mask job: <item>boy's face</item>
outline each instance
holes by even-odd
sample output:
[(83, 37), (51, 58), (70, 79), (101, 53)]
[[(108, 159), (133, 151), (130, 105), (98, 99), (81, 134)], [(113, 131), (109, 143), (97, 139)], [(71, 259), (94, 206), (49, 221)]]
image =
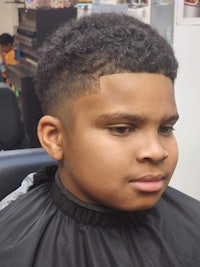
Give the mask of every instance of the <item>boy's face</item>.
[(173, 132), (173, 127), (178, 118), (177, 110), (174, 95), (173, 85), (170, 79), (160, 74), (136, 73), (122, 73), (118, 74), (108, 75), (100, 78), (100, 89), (98, 93), (81, 97), (74, 101), (70, 109), (70, 117), (67, 121), (65, 116), (60, 118), (63, 128), (64, 139), (63, 144), (63, 163), (59, 170), (62, 182), (67, 189), (78, 198), (86, 202), (93, 204), (99, 204), (123, 210), (131, 210), (146, 209), (152, 207), (158, 200), (167, 186), (169, 182), (176, 165), (178, 154), (176, 141)]
[(6, 45), (0, 45), (0, 50), (5, 53), (7, 53), (12, 49), (12, 45), (10, 44)]

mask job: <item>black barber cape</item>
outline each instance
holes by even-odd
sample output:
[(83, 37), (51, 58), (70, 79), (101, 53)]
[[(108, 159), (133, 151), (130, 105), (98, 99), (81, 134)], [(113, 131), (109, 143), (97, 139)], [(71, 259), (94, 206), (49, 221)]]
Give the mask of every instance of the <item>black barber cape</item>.
[(54, 168), (48, 168), (35, 175), (35, 186), (0, 212), (0, 267), (7, 267), (200, 267), (200, 203), (193, 199), (169, 187), (155, 206), (149, 210), (133, 212), (127, 212), (115, 211), (107, 208), (90, 205), (81, 202), (64, 189)]

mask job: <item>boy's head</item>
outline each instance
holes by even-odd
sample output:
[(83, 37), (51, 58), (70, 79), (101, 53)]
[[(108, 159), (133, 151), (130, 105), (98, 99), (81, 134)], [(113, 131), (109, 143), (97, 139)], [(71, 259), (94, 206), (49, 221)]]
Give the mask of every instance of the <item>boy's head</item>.
[(111, 14), (106, 13), (88, 16), (67, 24), (59, 29), (46, 43), (41, 50), (36, 77), (37, 91), (41, 101), (45, 115), (40, 121), (38, 127), (38, 135), (41, 143), (50, 156), (57, 160), (60, 178), (64, 186), (73, 194), (80, 199), (88, 203), (108, 206), (116, 209), (129, 210), (134, 210), (150, 208), (156, 203), (169, 183), (177, 161), (178, 154), (176, 142), (173, 133), (173, 127), (178, 118), (174, 94), (173, 86), (177, 71), (177, 62), (171, 48), (163, 38), (149, 26), (127, 15)]
[(0, 44), (1, 48), (3, 51), (3, 52), (7, 53), (13, 48), (13, 44), (14, 40), (13, 36), (11, 36), (11, 35), (7, 33), (2, 33), (4, 34), (0, 35)]
[(43, 47), (40, 54), (37, 75), (37, 90), (45, 113), (53, 112), (53, 110), (60, 106), (65, 97), (72, 98), (97, 90), (99, 77), (109, 74), (127, 72), (140, 73), (144, 72), (153, 73), (161, 73), (170, 78), (173, 83), (177, 73), (177, 63), (170, 45), (149, 26), (132, 17), (121, 14), (110, 13), (106, 14), (98, 14), (85, 17), (77, 21), (73, 21), (60, 28)]

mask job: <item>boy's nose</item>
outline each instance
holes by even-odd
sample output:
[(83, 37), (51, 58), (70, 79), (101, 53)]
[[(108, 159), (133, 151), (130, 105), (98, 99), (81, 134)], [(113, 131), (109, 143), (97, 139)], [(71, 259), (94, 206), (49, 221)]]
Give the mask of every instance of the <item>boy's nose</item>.
[(151, 138), (147, 138), (146, 141), (143, 142), (142, 145), (138, 151), (137, 156), (138, 161), (142, 162), (147, 161), (154, 163), (160, 162), (164, 160), (168, 157), (168, 153), (166, 149), (164, 148), (159, 139), (160, 138), (152, 137)]

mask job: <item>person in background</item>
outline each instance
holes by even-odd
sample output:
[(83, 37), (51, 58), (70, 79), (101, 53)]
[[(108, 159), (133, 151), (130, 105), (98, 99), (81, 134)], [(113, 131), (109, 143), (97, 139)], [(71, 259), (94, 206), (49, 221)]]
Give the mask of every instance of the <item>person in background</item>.
[(7, 33), (4, 33), (0, 35), (0, 61), (1, 75), (3, 79), (3, 81), (9, 83), (7, 80), (8, 79), (7, 68), (8, 65), (14, 65), (19, 64), (19, 60), (17, 59), (16, 58), (16, 54), (14, 48), (14, 37)]
[(174, 85), (177, 73), (178, 64), (171, 46), (151, 26), (125, 14), (103, 13), (89, 15), (70, 22), (59, 28), (41, 48), (35, 79), (37, 92), (45, 115), (40, 120), (38, 126), (38, 137), (43, 148), (58, 163), (35, 173), (27, 192), (21, 190), (18, 198), (7, 205), (0, 212), (0, 266), (5, 267), (150, 267), (200, 267), (200, 202), (168, 186), (177, 163), (178, 151), (174, 130), (175, 125), (179, 117), (175, 99)]

